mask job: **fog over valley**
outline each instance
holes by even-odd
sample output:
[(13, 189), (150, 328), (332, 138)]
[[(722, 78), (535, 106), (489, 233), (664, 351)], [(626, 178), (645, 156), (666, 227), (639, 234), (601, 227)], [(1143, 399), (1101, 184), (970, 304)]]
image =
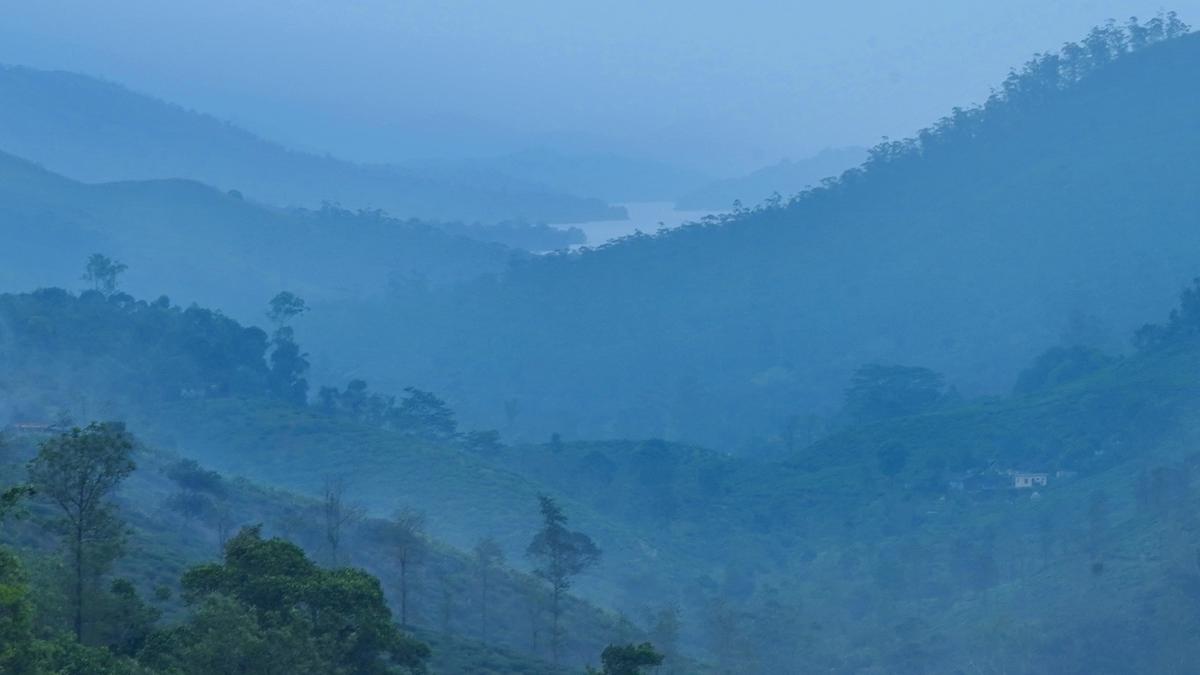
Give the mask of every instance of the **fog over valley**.
[(0, 675), (415, 674), (638, 675), (1190, 673), (1200, 659), (1200, 298), (1200, 37), (1192, 29), (1200, 1), (1165, 9), (1133, 0), (817, 4), (461, 2), (86, 3), (52, 0), (7, 9), (0, 39)]

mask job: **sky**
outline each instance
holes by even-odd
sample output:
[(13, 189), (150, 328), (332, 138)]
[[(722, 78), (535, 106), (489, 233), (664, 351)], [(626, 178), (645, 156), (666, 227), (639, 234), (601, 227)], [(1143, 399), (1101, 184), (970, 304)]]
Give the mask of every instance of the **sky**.
[[(262, 135), (300, 148), (371, 162), (466, 158), (535, 149), (572, 153), (609, 153), (671, 162), (720, 176), (735, 175), (786, 157), (801, 158), (827, 147), (876, 144), (882, 137), (906, 137), (957, 106), (981, 102), (1013, 65), (1081, 36), (1106, 18), (1151, 17), (1162, 5), (1132, 0), (845, 0), (841, 2), (658, 0), (587, 2), (566, 0), (440, 1), (410, 0), (112, 0), (102, 3), (79, 0), (2, 1), (0, 62), (88, 73), (234, 122)], [(1170, 8), (1200, 25), (1200, 0), (1178, 0)]]

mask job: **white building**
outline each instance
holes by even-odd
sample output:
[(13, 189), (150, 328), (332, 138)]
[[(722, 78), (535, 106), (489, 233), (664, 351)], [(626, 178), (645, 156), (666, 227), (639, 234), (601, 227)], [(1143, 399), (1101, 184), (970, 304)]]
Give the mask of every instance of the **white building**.
[(1016, 489), (1026, 489), (1040, 486), (1042, 487), (1046, 486), (1048, 477), (1047, 473), (1036, 473), (1014, 472), (1012, 475), (1013, 482), (1012, 487)]

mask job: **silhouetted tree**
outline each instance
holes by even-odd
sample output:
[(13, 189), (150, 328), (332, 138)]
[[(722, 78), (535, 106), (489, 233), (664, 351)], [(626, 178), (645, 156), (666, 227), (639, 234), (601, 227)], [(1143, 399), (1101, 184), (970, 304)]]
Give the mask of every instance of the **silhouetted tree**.
[(96, 573), (117, 554), (123, 537), (123, 526), (108, 498), (135, 467), (131, 457), (133, 446), (131, 438), (120, 423), (93, 423), (84, 429), (75, 428), (68, 433), (44, 442), (28, 467), (30, 481), (36, 491), (54, 504), (62, 514), (61, 522), (71, 565), (71, 598), (73, 617), (73, 628), (76, 640), (82, 640), (83, 633), (85, 584), (88, 575)]
[(560, 651), (564, 635), (561, 626), (562, 604), (566, 593), (570, 587), (572, 578), (580, 574), (598, 562), (601, 552), (588, 535), (567, 529), (567, 517), (554, 499), (542, 494), (538, 499), (544, 525), (528, 546), (527, 553), (536, 565), (534, 574), (549, 584), (551, 593), (551, 607), (552, 625), (551, 642), (553, 662), (557, 665), (560, 660)]
[(456, 424), (453, 411), (440, 398), (429, 392), (409, 387), (405, 389), (407, 395), (402, 399), (395, 416), (396, 427), (401, 431), (432, 440), (451, 440), (456, 434)]
[(269, 380), (272, 389), (280, 398), (295, 404), (304, 404), (307, 399), (308, 383), (304, 376), (310, 365), (307, 359), (307, 354), (302, 353), (294, 338), (294, 333), (290, 327), (283, 326), (276, 330), (271, 342), (272, 350), (269, 358), (270, 366)]
[(339, 553), (344, 529), (361, 520), (364, 514), (361, 508), (346, 502), (347, 483), (340, 477), (326, 477), (323, 486), (322, 510), (325, 541), (329, 548), (331, 565), (335, 567), (339, 564)]
[(170, 665), (172, 656), (188, 663), (200, 662), (187, 673), (231, 672), (244, 673), (353, 673), (365, 675), (384, 675), (398, 668), (421, 673), (430, 648), (396, 630), (377, 579), (361, 570), (346, 568), (323, 570), (310, 561), (299, 547), (281, 539), (264, 540), (258, 527), (244, 529), (229, 542), (222, 562), (192, 567), (182, 578), (185, 601), (198, 607), (198, 612), (175, 636), (161, 641), (170, 653), (158, 655)]
[(12, 513), (17, 513), (22, 501), (34, 493), (33, 487), (26, 485), (18, 485), (9, 488), (0, 493), (0, 523)]
[(413, 568), (421, 563), (426, 547), (425, 532), (425, 517), (423, 513), (409, 508), (401, 508), (394, 513), (391, 519), (383, 523), (380, 534), (399, 570), (400, 612), (400, 625), (407, 628), (410, 614), (409, 598), (412, 581), (411, 573)]
[(637, 645), (632, 644), (624, 645), (609, 645), (602, 651), (601, 658), (603, 669), (597, 674), (595, 670), (588, 669), (592, 675), (640, 675), (644, 672), (643, 668), (660, 666), (664, 659), (664, 655), (656, 651), (651, 643), (645, 642)]
[(282, 291), (272, 298), (268, 305), (267, 316), (271, 322), (280, 327), (287, 325), (292, 319), (306, 312), (308, 308), (304, 300), (298, 296), (288, 291)]
[(96, 252), (89, 257), (85, 266), (85, 272), (82, 279), (92, 284), (93, 289), (102, 293), (107, 296), (115, 293), (118, 287), (120, 275), (128, 269), (126, 265)]

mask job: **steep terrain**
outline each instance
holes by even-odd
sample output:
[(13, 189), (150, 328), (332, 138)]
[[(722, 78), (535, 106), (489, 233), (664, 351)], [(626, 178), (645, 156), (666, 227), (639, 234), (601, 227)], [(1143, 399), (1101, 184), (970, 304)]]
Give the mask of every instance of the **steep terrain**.
[[(487, 426), (506, 426), (505, 401), (518, 402), (512, 432), (539, 440), (556, 431), (570, 438), (659, 436), (734, 449), (770, 450), (793, 417), (834, 412), (852, 371), (869, 362), (921, 365), (942, 372), (964, 395), (1005, 391), (1032, 356), (1056, 344), (1083, 344), (1121, 351), (1132, 328), (1166, 310), (1166, 299), (1200, 269), (1200, 233), (1194, 226), (1200, 198), (1192, 186), (1200, 172), (1200, 92), (1185, 84), (1200, 61), (1200, 36), (1186, 35), (1126, 52), (1130, 37), (1116, 29), (1100, 29), (1082, 45), (1038, 60), (1008, 80), (985, 107), (955, 112), (912, 140), (879, 146), (862, 168), (796, 198), (653, 236), (639, 236), (580, 254), (552, 256), (512, 267), (503, 277), (389, 304), (318, 308), (335, 324), (370, 315), (374, 332), (398, 336), (381, 350), (368, 343), (344, 345), (346, 357), (372, 365), (388, 389), (402, 381), (442, 391), (468, 419)], [(309, 344), (331, 344), (337, 335), (307, 334)]]
[[(1170, 670), (1178, 654), (1187, 654), (1200, 618), (1186, 603), (1200, 581), (1195, 565), (1197, 458), (1200, 350), (1200, 291), (1191, 287), (1167, 323), (1138, 331), (1138, 352), (1054, 378), (1026, 376), (1026, 394), (969, 401), (946, 400), (928, 413), (847, 424), (783, 462), (758, 462), (661, 441), (563, 442), (476, 452), (454, 443), (431, 442), (275, 399), (264, 360), (265, 334), (207, 312), (50, 291), (2, 298), (3, 399), (9, 419), (47, 419), (59, 414), (124, 418), (148, 440), (264, 483), (313, 494), (329, 474), (347, 479), (353, 500), (380, 517), (407, 506), (426, 510), (432, 535), (462, 549), (483, 536), (496, 536), (516, 566), (537, 518), (532, 506), (538, 493), (560, 495), (575, 524), (604, 549), (604, 561), (576, 591), (649, 627), (656, 612), (680, 609), (682, 649), (710, 658), (728, 672), (787, 672), (802, 660), (817, 670), (884, 672), (1148, 672)], [(237, 484), (242, 520), (264, 522), (322, 554), (320, 533), (304, 515), (313, 502)], [(179, 523), (152, 524), (170, 485), (152, 472), (130, 484), (139, 527), (180, 530)], [(583, 605), (571, 628), (573, 651), (582, 657), (629, 629), (588, 618)], [(395, 577), (366, 534), (349, 542), (352, 559), (388, 579)], [(443, 562), (431, 562), (418, 607), (440, 618)], [(465, 576), (452, 589), (451, 631), (472, 636)], [(517, 618), (496, 637), (511, 649), (527, 649), (519, 593), (508, 602)], [(188, 551), (213, 545), (213, 527), (197, 521)], [(1046, 475), (1046, 486), (1014, 489), (1011, 471)], [(170, 568), (192, 557), (159, 542)], [(446, 548), (444, 565), (465, 575), (461, 556)], [(1065, 373), (1059, 362), (1039, 359), (1032, 370)], [(139, 462), (160, 467), (171, 458), (150, 453)]]

